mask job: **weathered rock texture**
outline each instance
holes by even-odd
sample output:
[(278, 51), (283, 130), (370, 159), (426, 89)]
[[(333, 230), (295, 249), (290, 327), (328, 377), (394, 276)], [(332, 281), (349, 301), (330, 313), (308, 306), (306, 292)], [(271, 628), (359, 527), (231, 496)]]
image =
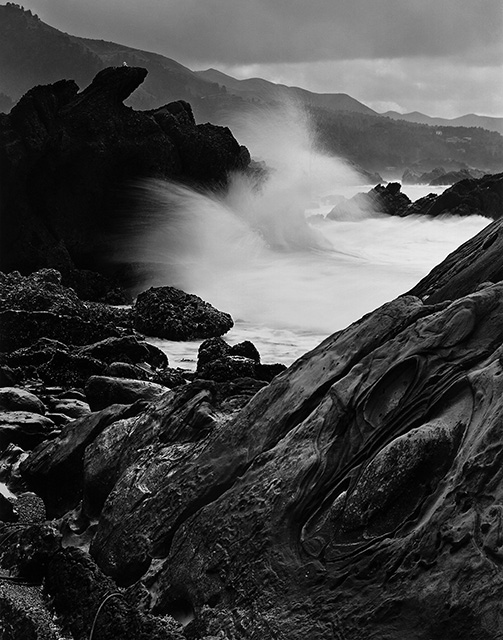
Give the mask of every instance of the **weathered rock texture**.
[(153, 424), (160, 424), (154, 409), (113, 445), (119, 456), (115, 487), (107, 499), (91, 549), (99, 565), (124, 586), (142, 577), (156, 595), (154, 610), (170, 612), (180, 607), (197, 610), (206, 603), (244, 617), (242, 638), (396, 638), (497, 638), (503, 622), (497, 605), (503, 596), (501, 528), (503, 488), (500, 471), (503, 452), (500, 435), (503, 381), (503, 284), (490, 286), (450, 304), (424, 305), (417, 297), (401, 297), (331, 337), (264, 388), (235, 418), (215, 428), (202, 440), (180, 439), (169, 421), (154, 439)]
[(7, 115), (0, 118), (0, 172), (2, 187), (0, 194), (1, 228), (0, 268), (7, 271), (15, 269), (25, 272), (48, 266), (60, 269), (75, 285), (79, 279), (75, 274), (75, 267), (97, 270), (103, 256), (113, 250), (106, 242), (106, 234), (112, 230), (114, 213), (122, 187), (131, 180), (147, 177), (167, 178), (210, 186), (225, 184), (228, 171), (245, 168), (250, 160), (248, 152), (239, 145), (227, 128), (206, 124), (196, 125), (190, 106), (181, 100), (148, 112), (138, 112), (122, 103), (143, 81), (148, 72), (144, 68), (120, 67), (100, 70), (90, 86), (81, 91), (74, 81), (65, 80), (31, 89)]
[(456, 215), (461, 216), (478, 215), (493, 219), (499, 219), (503, 214), (503, 173), (492, 175), (486, 175), (480, 178), (468, 178), (460, 180), (440, 194), (430, 194), (414, 202), (401, 192), (401, 187), (399, 183), (390, 183), (385, 187), (379, 184), (367, 193), (359, 193), (349, 200), (345, 199), (334, 207), (326, 218), (335, 220), (352, 219), (371, 213), (378, 213), (403, 217), (410, 215), (423, 215), (433, 217), (444, 215)]
[(152, 287), (138, 296), (132, 310), (132, 318), (135, 329), (147, 335), (160, 337), (171, 340), (192, 340), (220, 336), (230, 330), (234, 324), (230, 315), (217, 309), (197, 296), (169, 286)]

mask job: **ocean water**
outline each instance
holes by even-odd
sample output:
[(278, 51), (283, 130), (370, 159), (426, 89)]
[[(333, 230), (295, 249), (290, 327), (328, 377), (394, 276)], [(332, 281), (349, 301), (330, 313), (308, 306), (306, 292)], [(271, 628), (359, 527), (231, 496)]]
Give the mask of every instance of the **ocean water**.
[[(144, 264), (145, 276), (138, 289), (169, 284), (198, 295), (233, 317), (236, 326), (225, 336), (230, 344), (250, 339), (257, 346), (264, 362), (281, 362), (288, 365), (330, 335), (386, 302), (407, 291), (457, 247), (481, 230), (489, 221), (481, 217), (458, 218), (449, 216), (430, 220), (417, 217), (393, 218), (368, 210), (347, 220), (330, 221), (323, 219), (338, 199), (367, 191), (375, 185), (363, 185), (351, 166), (340, 159), (325, 156), (316, 151), (308, 121), (303, 113), (291, 105), (282, 110), (247, 118), (230, 126), (239, 141), (247, 145), (253, 157), (265, 161), (272, 170), (268, 179), (260, 183), (239, 175), (233, 177), (226, 196), (198, 192), (166, 182), (150, 181), (137, 186), (140, 205), (134, 228), (127, 231), (131, 242), (127, 257)], [(171, 366), (195, 368), (199, 342), (177, 343), (153, 339), (169, 356)], [(414, 186), (401, 188), (413, 201), (430, 192), (441, 193), (445, 187)]]

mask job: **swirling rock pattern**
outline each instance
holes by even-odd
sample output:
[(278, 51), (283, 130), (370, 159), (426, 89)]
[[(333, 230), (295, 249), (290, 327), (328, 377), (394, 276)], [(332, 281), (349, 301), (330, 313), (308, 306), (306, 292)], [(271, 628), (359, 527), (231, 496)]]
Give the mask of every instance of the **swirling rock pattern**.
[[(191, 397), (193, 417), (204, 414), (213, 425), (197, 439), (184, 437), (170, 407), (149, 410), (116, 436), (115, 484), (105, 502), (91, 551), (101, 568), (124, 586), (141, 579), (153, 595), (154, 612), (194, 612), (200, 629), (203, 620), (216, 620), (230, 638), (311, 638), (377, 639), (498, 638), (503, 626), (503, 532), (503, 442), (501, 435), (503, 372), (503, 285), (497, 283), (453, 302), (426, 305), (412, 295), (399, 298), (324, 341), (265, 387), (239, 412), (224, 420), (214, 413), (203, 391)], [(190, 405), (183, 405), (184, 425), (191, 425)]]

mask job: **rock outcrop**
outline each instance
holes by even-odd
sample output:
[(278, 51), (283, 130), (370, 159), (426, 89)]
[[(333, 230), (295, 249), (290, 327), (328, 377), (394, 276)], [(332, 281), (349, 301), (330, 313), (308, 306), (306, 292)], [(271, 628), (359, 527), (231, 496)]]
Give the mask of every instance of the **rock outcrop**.
[(132, 310), (132, 318), (135, 329), (146, 335), (159, 337), (171, 340), (191, 340), (207, 338), (223, 335), (233, 327), (233, 321), (230, 315), (217, 309), (197, 296), (183, 292), (175, 287), (164, 286), (162, 287), (152, 287), (138, 296)]
[(343, 199), (327, 214), (327, 218), (333, 220), (349, 220), (374, 214), (395, 215), (401, 217), (412, 215), (420, 215), (434, 217), (445, 215), (454, 215), (461, 216), (480, 215), (494, 220), (500, 218), (503, 214), (503, 173), (492, 175), (486, 175), (481, 178), (467, 178), (459, 181), (439, 195), (430, 194), (413, 202), (401, 191), (401, 185), (397, 183), (390, 183), (385, 187), (378, 185), (367, 193), (360, 193), (349, 199)]
[(499, 458), (503, 455), (499, 435), (502, 384), (503, 284), (488, 286), (454, 302), (429, 305), (412, 296), (401, 297), (331, 337), (264, 388), (232, 420), (214, 426), (202, 441), (182, 440), (172, 421), (155, 438), (157, 419), (153, 408), (113, 443), (121, 462), (115, 468), (116, 483), (104, 506), (90, 550), (102, 569), (125, 587), (141, 578), (154, 595), (153, 611), (173, 613), (182, 608), (198, 613), (207, 604), (214, 608), (212, 619), (229, 617), (221, 623), (224, 633), (241, 619), (242, 638), (356, 638), (444, 638), (447, 627), (452, 637), (497, 638), (501, 624), (493, 609), (503, 595), (503, 581), (494, 567), (499, 563), (502, 491)]
[(246, 168), (250, 160), (247, 150), (239, 145), (227, 128), (208, 124), (196, 124), (190, 106), (181, 100), (152, 111), (140, 112), (125, 106), (123, 102), (143, 81), (147, 73), (144, 68), (120, 67), (101, 70), (90, 85), (82, 91), (71, 79), (33, 88), (0, 121), (0, 173), (2, 185), (0, 205), (2, 233), (0, 255), (0, 268), (6, 271), (17, 269), (25, 273), (43, 267), (54, 267), (62, 271), (70, 284), (89, 290), (94, 287), (74, 268), (98, 270), (103, 264), (103, 256), (112, 251), (107, 239), (114, 226), (114, 209), (119, 207), (120, 192), (130, 181), (145, 177), (168, 178), (187, 183), (214, 187), (225, 184), (228, 171)]

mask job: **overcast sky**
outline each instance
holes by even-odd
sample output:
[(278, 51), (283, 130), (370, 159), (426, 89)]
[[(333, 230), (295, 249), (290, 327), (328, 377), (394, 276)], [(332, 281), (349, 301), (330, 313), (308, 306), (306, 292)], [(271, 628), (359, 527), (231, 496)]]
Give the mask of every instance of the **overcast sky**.
[(503, 3), (498, 0), (321, 0), (30, 0), (18, 2), (38, 14), (43, 21), (71, 34), (114, 41), (166, 55), (195, 70), (213, 67), (239, 78), (259, 77), (320, 92), (347, 93), (378, 111), (393, 109), (404, 112), (417, 110), (432, 116), (453, 117), (473, 112), (483, 115), (503, 116)]

